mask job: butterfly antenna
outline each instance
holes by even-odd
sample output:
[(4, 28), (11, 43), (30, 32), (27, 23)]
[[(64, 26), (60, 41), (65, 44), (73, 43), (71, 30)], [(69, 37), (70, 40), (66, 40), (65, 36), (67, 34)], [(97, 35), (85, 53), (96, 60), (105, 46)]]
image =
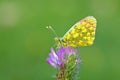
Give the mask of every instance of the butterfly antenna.
[(55, 31), (51, 26), (47, 26), (46, 28), (52, 31), (55, 36), (58, 37), (57, 33)]
[[(50, 26), (47, 26), (46, 28), (53, 32), (53, 33), (58, 39), (58, 36), (54, 29)], [(62, 43), (61, 39), (60, 41), (59, 39), (60, 43)], [(52, 45), (55, 46), (56, 46), (56, 44)]]

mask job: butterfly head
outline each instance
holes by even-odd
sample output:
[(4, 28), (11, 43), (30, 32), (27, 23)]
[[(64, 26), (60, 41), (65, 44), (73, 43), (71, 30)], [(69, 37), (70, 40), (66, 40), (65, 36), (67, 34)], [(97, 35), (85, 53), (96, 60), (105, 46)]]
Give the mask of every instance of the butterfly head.
[(55, 37), (55, 42), (56, 42), (58, 46), (66, 46), (65, 43), (62, 38)]

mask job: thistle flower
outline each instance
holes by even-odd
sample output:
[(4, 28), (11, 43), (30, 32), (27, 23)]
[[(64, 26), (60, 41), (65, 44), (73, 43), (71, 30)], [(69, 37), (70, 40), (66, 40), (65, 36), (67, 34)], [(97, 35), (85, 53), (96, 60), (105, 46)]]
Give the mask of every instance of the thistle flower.
[(50, 49), (50, 51), (49, 55), (46, 60), (48, 64), (49, 64), (54, 67), (54, 68), (58, 70), (58, 73), (56, 75), (57, 80), (75, 80), (76, 78), (77, 73), (78, 75), (79, 70), (80, 58), (78, 56), (78, 49), (77, 48), (67, 47), (59, 47), (55, 52), (53, 48)]

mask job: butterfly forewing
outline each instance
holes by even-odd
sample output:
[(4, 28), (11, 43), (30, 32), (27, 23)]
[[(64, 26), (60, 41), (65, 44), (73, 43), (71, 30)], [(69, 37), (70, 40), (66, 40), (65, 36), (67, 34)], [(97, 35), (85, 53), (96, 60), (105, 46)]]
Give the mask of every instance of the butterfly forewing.
[(96, 23), (96, 20), (93, 16), (89, 16), (81, 20), (74, 25), (72, 27), (63, 37), (62, 40), (63, 40), (65, 45), (68, 46), (76, 47), (79, 46), (87, 46), (92, 44), (95, 38)]

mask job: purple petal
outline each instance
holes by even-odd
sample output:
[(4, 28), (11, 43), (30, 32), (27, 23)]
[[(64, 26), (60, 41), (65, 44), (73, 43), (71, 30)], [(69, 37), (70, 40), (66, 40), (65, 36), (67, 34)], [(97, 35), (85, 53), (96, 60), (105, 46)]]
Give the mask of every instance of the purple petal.
[(52, 60), (48, 57), (46, 60), (46, 62), (55, 68), (57, 67), (57, 65), (51, 61)]
[(58, 57), (52, 47), (50, 50), (51, 51), (51, 55), (56, 59), (58, 59)]
[(65, 51), (66, 50), (62, 47), (61, 47), (56, 51), (58, 52), (56, 52), (58, 57), (60, 58), (64, 57)]
[(65, 47), (65, 52), (67, 53), (69, 53), (73, 50), (71, 48), (67, 47)]
[(57, 64), (58, 57), (52, 47), (51, 50), (50, 48), (51, 53), (49, 53), (49, 57), (53, 63)]
[(76, 47), (75, 49), (70, 47), (66, 47), (65, 51), (67, 55), (68, 54), (74, 54), (78, 53), (78, 51)]
[(55, 58), (51, 52), (49, 55), (49, 57), (51, 60), (53, 62), (57, 64), (57, 60), (59, 60)]

